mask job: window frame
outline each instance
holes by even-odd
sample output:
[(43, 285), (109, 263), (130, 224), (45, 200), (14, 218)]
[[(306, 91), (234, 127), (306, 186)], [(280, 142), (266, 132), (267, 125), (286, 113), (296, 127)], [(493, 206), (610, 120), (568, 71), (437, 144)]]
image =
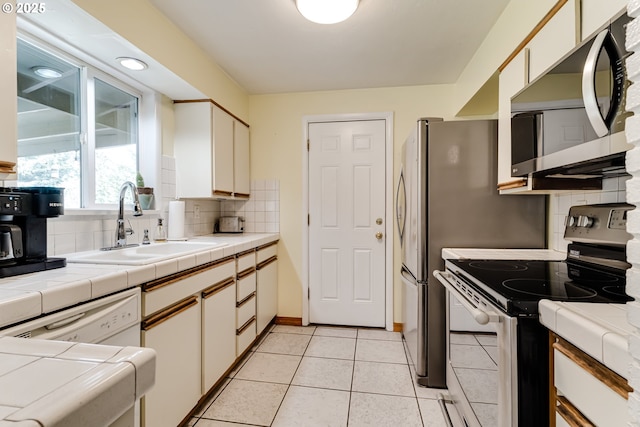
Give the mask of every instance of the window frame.
[[(81, 156), (80, 184), (81, 188), (81, 206), (77, 208), (65, 208), (65, 215), (74, 214), (82, 215), (107, 213), (118, 209), (118, 200), (108, 204), (96, 204), (95, 173), (95, 101), (94, 82), (96, 78), (138, 99), (137, 148), (137, 169), (144, 176), (146, 186), (154, 187), (157, 207), (161, 196), (160, 175), (161, 134), (159, 121), (161, 104), (161, 95), (116, 68), (98, 60), (47, 32), (39, 31), (37, 36), (23, 28), (18, 28), (17, 37), (80, 68), (80, 144), (85, 147), (80, 150)], [(136, 177), (130, 177), (133, 182)]]

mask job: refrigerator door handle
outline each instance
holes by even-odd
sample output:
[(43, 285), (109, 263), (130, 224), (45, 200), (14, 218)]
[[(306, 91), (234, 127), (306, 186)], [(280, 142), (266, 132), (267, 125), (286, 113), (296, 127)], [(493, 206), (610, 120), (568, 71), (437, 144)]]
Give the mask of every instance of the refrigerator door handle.
[(413, 285), (417, 285), (417, 282), (409, 270), (407, 270), (403, 265), (401, 268), (401, 279), (412, 284)]
[(401, 169), (396, 195), (396, 219), (399, 233), (400, 243), (402, 247), (403, 241), (404, 233), (406, 222), (406, 189), (404, 177), (404, 173)]

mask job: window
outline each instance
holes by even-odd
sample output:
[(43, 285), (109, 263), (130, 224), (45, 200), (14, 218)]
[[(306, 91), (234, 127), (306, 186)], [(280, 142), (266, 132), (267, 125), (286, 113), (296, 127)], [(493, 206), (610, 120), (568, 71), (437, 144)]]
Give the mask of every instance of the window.
[(17, 47), (18, 67), (18, 186), (55, 186), (65, 188), (65, 204), (67, 208), (96, 208), (117, 203), (120, 186), (124, 181), (134, 181), (138, 166), (139, 117), (138, 113), (141, 95), (134, 90), (106, 75), (62, 54), (56, 54), (19, 38)]

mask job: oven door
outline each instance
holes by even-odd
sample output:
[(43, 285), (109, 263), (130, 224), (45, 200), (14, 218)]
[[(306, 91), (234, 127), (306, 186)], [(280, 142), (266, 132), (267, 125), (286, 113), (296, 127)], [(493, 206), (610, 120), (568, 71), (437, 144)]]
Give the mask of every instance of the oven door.
[(516, 336), (517, 318), (508, 316), (481, 299), (463, 293), (460, 289), (460, 280), (451, 273), (435, 271), (434, 275), (447, 289), (447, 307), (463, 307), (466, 321), (461, 321), (459, 312), (447, 310), (447, 360), (446, 377), (449, 394), (459, 415), (469, 427), (486, 426), (517, 426), (517, 351)]

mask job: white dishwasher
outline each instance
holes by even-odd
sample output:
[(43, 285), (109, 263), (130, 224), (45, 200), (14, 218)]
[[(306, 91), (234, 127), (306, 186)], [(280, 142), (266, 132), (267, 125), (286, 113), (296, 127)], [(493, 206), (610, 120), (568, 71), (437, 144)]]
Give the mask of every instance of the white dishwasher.
[[(49, 314), (0, 330), (0, 336), (12, 336), (17, 337), (99, 344), (118, 346), (140, 346), (141, 298), (140, 288), (136, 287)], [(135, 403), (135, 426), (139, 426), (140, 420), (139, 410), (140, 402)]]

